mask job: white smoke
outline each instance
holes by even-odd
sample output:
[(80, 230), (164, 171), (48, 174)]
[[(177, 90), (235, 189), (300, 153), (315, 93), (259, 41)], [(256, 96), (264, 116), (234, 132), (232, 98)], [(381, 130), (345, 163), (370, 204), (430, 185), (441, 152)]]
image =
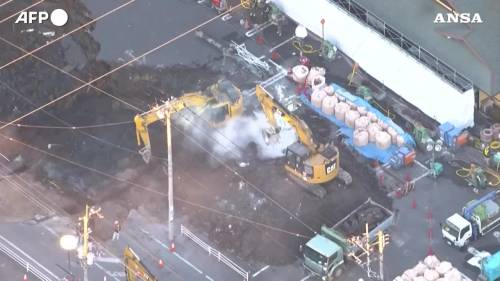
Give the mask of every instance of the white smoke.
[(249, 144), (254, 143), (257, 147), (258, 154), (257, 157), (261, 159), (274, 159), (284, 156), (286, 147), (297, 141), (297, 136), (294, 130), (285, 122), (279, 117), (277, 117), (277, 123), (281, 128), (277, 143), (270, 144), (266, 144), (262, 132), (270, 127), (270, 126), (263, 112), (255, 112), (253, 116), (242, 116), (231, 119), (222, 127), (217, 129), (209, 128), (207, 123), (192, 114), (182, 114), (182, 118), (177, 118), (176, 123), (180, 122), (193, 138), (206, 149), (217, 156), (226, 159), (232, 159), (241, 160), (243, 156), (243, 151), (247, 148)]

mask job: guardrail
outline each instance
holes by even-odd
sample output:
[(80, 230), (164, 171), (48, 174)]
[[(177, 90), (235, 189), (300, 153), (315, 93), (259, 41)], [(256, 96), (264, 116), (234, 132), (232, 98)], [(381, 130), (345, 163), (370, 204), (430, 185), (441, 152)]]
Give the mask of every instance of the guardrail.
[(245, 281), (249, 281), (249, 272), (242, 268), (225, 256), (219, 251), (209, 245), (200, 239), (189, 230), (181, 224), (181, 234), (186, 236), (206, 251), (211, 255), (217, 258), (219, 262), (223, 263), (243, 277)]
[[(51, 276), (56, 278), (54, 279), (49, 277), (36, 267), (39, 266), (45, 270), (45, 268), (32, 259), (25, 253), (19, 249), (13, 244), (4, 237), (0, 235), (0, 251), (2, 252), (10, 258), (20, 265), (25, 268), (33, 275), (37, 278), (42, 281), (50, 281), (61, 280), (56, 276)], [(21, 254), (33, 261), (32, 263), (23, 258), (20, 254)], [(14, 251), (17, 250), (19, 254)]]

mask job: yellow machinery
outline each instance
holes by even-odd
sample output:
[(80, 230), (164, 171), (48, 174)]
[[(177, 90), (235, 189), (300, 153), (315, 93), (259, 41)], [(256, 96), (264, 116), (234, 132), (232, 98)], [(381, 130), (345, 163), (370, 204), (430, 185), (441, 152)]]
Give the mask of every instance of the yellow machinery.
[(128, 281), (159, 281), (146, 267), (141, 261), (140, 259), (130, 247), (126, 247), (124, 251), (124, 260), (126, 279)]
[(157, 121), (161, 120), (166, 124), (172, 114), (186, 109), (190, 109), (200, 116), (202, 120), (208, 122), (211, 126), (216, 127), (220, 126), (233, 117), (240, 115), (243, 110), (243, 98), (240, 90), (231, 82), (223, 79), (212, 85), (203, 91), (185, 94), (177, 98), (173, 98), (160, 105), (155, 106), (151, 110), (135, 116), (134, 120), (136, 128), (137, 141), (139, 146), (144, 145), (139, 151), (146, 163), (149, 163), (151, 156), (151, 146), (148, 128), (149, 125)]
[(273, 126), (265, 133), (266, 143), (275, 135), (278, 134), (280, 129), (277, 124), (275, 116), (278, 115), (286, 122), (293, 127), (298, 137), (299, 141), (288, 146), (286, 150), (286, 155), (285, 169), (295, 178), (300, 180), (304, 187), (318, 197), (323, 198), (326, 194), (326, 190), (318, 184), (329, 182), (338, 177), (346, 186), (352, 182), (352, 178), (345, 170), (341, 169), (339, 161), (339, 153), (338, 148), (332, 144), (316, 144), (311, 131), (306, 123), (281, 105), (261, 86), (257, 84), (256, 91), (256, 95), (269, 122)]

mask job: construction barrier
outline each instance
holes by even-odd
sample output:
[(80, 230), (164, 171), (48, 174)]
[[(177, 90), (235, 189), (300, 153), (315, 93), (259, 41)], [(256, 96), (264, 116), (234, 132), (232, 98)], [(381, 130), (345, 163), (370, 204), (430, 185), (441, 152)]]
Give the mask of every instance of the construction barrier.
[(185, 227), (181, 224), (181, 234), (184, 235), (190, 239), (211, 255), (217, 258), (219, 262), (223, 263), (243, 277), (245, 281), (249, 281), (249, 272), (242, 268), (225, 256), (223, 254), (200, 239)]
[[(28, 271), (34, 276), (41, 281), (52, 281), (61, 280), (56, 276), (50, 272), (44, 267), (34, 260), (21, 250), (15, 246), (12, 242), (8, 241), (7, 239), (0, 235), (0, 252), (2, 252), (14, 261), (20, 265)], [(47, 272), (51, 277), (47, 276), (42, 270)], [(28, 259), (32, 261), (28, 261)], [(27, 273), (25, 276), (27, 277)]]

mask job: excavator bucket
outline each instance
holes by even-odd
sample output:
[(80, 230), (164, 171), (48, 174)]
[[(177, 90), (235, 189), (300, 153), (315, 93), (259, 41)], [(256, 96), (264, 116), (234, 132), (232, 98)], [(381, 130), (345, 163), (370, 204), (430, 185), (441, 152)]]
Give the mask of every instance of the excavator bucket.
[(265, 143), (268, 145), (279, 143), (279, 131), (278, 131), (271, 127), (262, 130), (262, 135)]

